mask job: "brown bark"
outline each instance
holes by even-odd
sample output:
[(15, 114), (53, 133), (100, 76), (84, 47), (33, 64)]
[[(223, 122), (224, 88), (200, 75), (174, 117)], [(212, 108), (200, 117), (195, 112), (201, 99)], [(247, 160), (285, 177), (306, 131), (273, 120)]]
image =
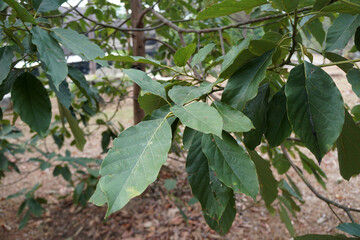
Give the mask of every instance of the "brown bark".
[[(132, 28), (143, 28), (144, 26), (142, 19), (142, 0), (131, 0), (130, 5), (131, 3), (131, 9), (132, 13), (131, 16)], [(145, 36), (144, 32), (132, 32), (133, 46), (133, 56), (140, 56), (145, 57)], [(144, 111), (141, 109), (137, 99), (139, 95), (140, 91), (140, 87), (134, 83), (133, 88), (133, 93), (134, 95), (133, 102), (134, 124), (141, 122), (144, 116)], [(146, 66), (143, 64), (134, 64), (133, 67), (134, 68), (144, 71)]]

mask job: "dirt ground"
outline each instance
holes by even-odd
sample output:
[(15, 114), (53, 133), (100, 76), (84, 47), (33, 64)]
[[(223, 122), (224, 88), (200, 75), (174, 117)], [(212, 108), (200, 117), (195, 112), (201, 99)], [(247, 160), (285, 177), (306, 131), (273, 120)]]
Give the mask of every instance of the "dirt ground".
[[(147, 239), (272, 239), (292, 239), (277, 215), (271, 217), (260, 198), (255, 202), (251, 199), (242, 195), (237, 195), (237, 205), (238, 213), (230, 231), (226, 236), (221, 237), (208, 228), (202, 216), (199, 202), (189, 206), (188, 201), (192, 198), (191, 191), (186, 179), (184, 158), (171, 157), (163, 168), (157, 181), (149, 186), (143, 195), (134, 199), (123, 209), (104, 221), (106, 207), (97, 207), (91, 204), (84, 208), (73, 206), (70, 195), (60, 200), (59, 198), (72, 192), (71, 187), (60, 177), (53, 178), (51, 168), (43, 172), (39, 171), (32, 172), (24, 179), (17, 173), (8, 173), (0, 186), (0, 240), (29, 239), (122, 239), (126, 240)], [(325, 234), (332, 234), (338, 232), (335, 228), (339, 222), (327, 205), (312, 194), (291, 169), (289, 173), (298, 184), (306, 202), (301, 206), (301, 212), (297, 214), (297, 218), (291, 218), (297, 235), (312, 233)], [(313, 176), (306, 176), (319, 192), (327, 197), (345, 205), (360, 208), (360, 176), (356, 177), (348, 181), (342, 179), (338, 171), (337, 152), (329, 152), (323, 160), (321, 166), (328, 177), (326, 183), (328, 191), (323, 191)], [(4, 200), (9, 195), (15, 193), (25, 187), (31, 188), (35, 183), (42, 183), (42, 188), (37, 192), (37, 196), (45, 197), (50, 202), (45, 206), (46, 212), (39, 218), (31, 218), (27, 226), (22, 231), (18, 230), (19, 219), (15, 216), (22, 198)], [(345, 102), (351, 107), (360, 101), (354, 94), (343, 73), (335, 67), (325, 68), (331, 74), (342, 93)], [(69, 149), (73, 156), (101, 158), (101, 131), (99, 130), (88, 139), (84, 152), (80, 152), (73, 147), (69, 146), (70, 140), (65, 149)], [(126, 126), (131, 125), (132, 113), (130, 103), (124, 103), (116, 118)], [(25, 162), (31, 155), (22, 157), (25, 163), (20, 166), (22, 171), (27, 172), (36, 168), (38, 164)], [(173, 178), (177, 180), (176, 188), (168, 192), (164, 186), (164, 179)], [(336, 208), (335, 210), (343, 221), (348, 221), (345, 214)], [(116, 105), (108, 105), (104, 111), (111, 114)], [(55, 150), (52, 140), (47, 139), (47, 148)], [(179, 201), (181, 209), (187, 217), (186, 221), (178, 209)], [(27, 129), (19, 119), (17, 123), (21, 129)], [(360, 222), (360, 214), (354, 215), (356, 220)]]

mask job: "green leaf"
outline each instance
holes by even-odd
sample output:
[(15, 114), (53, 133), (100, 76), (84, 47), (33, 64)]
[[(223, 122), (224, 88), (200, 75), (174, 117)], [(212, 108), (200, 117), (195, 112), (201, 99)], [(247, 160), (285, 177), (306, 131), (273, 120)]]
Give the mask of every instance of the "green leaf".
[(354, 223), (343, 223), (339, 225), (338, 224), (337, 229), (338, 229), (347, 233), (354, 236), (359, 237), (360, 237), (360, 224)]
[(190, 147), (197, 131), (193, 130), (192, 128), (186, 127), (185, 128), (183, 134), (183, 145), (185, 150), (188, 150)]
[(210, 135), (204, 135), (202, 141), (202, 147), (205, 154), (209, 161), (210, 168), (215, 172), (217, 177), (227, 186), (233, 189), (235, 193), (243, 193), (255, 199), (259, 191), (259, 184), (254, 164), (241, 146), (228, 133), (224, 132), (223, 136), (223, 140), (218, 137)]
[(156, 95), (148, 93), (137, 96), (140, 107), (144, 110), (146, 116), (147, 115), (151, 115), (154, 110), (158, 109), (163, 106), (167, 104), (165, 100), (162, 98)]
[(169, 191), (173, 190), (176, 186), (177, 182), (176, 180), (171, 178), (172, 179), (166, 179), (164, 182), (164, 187)]
[(2, 100), (4, 96), (10, 92), (14, 82), (22, 73), (21, 71), (11, 71), (8, 75), (6, 79), (4, 80), (0, 86), (0, 100)]
[(290, 218), (289, 218), (288, 214), (286, 210), (281, 203), (280, 208), (281, 206), (280, 211), (280, 216), (281, 220), (285, 225), (287, 229), (293, 238), (295, 236), (295, 232), (293, 226), (293, 225)]
[(71, 94), (68, 84), (65, 79), (61, 84), (60, 84), (58, 89), (55, 88), (53, 81), (52, 81), (50, 76), (48, 76), (49, 80), (49, 85), (51, 90), (55, 92), (56, 96), (61, 103), (67, 108), (71, 108), (70, 107), (72, 101)]
[(202, 20), (212, 18), (220, 17), (229, 15), (233, 13), (239, 12), (245, 10), (251, 9), (258, 6), (269, 3), (265, 0), (250, 0), (252, 1), (246, 0), (225, 0), (221, 2), (216, 4), (210, 5), (210, 6), (206, 8), (198, 14), (196, 19), (198, 20)]
[(355, 34), (354, 41), (355, 45), (357, 50), (360, 51), (360, 27), (358, 27)]
[(273, 201), (277, 198), (278, 193), (277, 186), (277, 182), (273, 175), (271, 170), (270, 167), (270, 163), (262, 158), (256, 151), (248, 151), (251, 158), (255, 165), (258, 178), (260, 186), (260, 193), (267, 206), (270, 206)]
[(124, 73), (128, 75), (132, 81), (139, 85), (142, 90), (153, 94), (161, 97), (166, 100), (167, 99), (165, 90), (163, 86), (158, 82), (154, 80), (151, 79), (145, 72), (135, 69), (124, 69)]
[(266, 76), (266, 71), (267, 67), (271, 64), (271, 58), (274, 51), (270, 51), (261, 56), (254, 59), (249, 62), (239, 69), (235, 74), (231, 76), (226, 86), (222, 96), (222, 101), (240, 110), (243, 110), (247, 102), (255, 97), (257, 93), (258, 87), (261, 82)]
[(68, 75), (75, 84), (88, 100), (91, 101), (91, 99), (96, 99), (96, 95), (95, 94), (91, 89), (89, 84), (85, 77), (80, 70), (77, 69), (73, 67), (69, 66), (68, 69)]
[(26, 225), (29, 219), (30, 215), (30, 211), (29, 209), (21, 219), (19, 225), (19, 230), (23, 229)]
[(177, 66), (181, 67), (185, 66), (187, 62), (195, 51), (196, 49), (196, 45), (197, 44), (193, 43), (185, 47), (179, 49), (174, 55), (174, 62)]
[(36, 11), (39, 12), (47, 12), (56, 10), (67, 0), (33, 0), (33, 5)]
[(248, 49), (250, 42), (250, 38), (246, 38), (238, 45), (237, 46), (233, 46), (230, 50), (224, 57), (223, 64), (222, 62), (221, 68), (221, 72), (219, 78), (223, 78), (226, 79), (233, 75), (237, 70), (251, 59), (255, 57), (257, 57), (252, 53), (248, 50)]
[(191, 67), (194, 67), (195, 65), (200, 63), (204, 61), (206, 57), (213, 49), (216, 45), (217, 44), (212, 43), (210, 44), (209, 44), (200, 49), (193, 57), (192, 61), (191, 62)]
[(53, 37), (61, 43), (62, 45), (75, 54), (80, 56), (85, 60), (93, 60), (98, 57), (103, 57), (106, 55), (105, 54), (99, 46), (92, 42), (85, 36), (73, 30), (69, 29), (55, 28), (57, 29), (51, 29), (52, 32), (51, 35)]
[(207, 82), (202, 82), (199, 87), (193, 86), (185, 86), (177, 85), (170, 89), (168, 93), (169, 96), (176, 104), (181, 105), (190, 101), (201, 97), (202, 96), (211, 92), (213, 86), (212, 84)]
[(48, 73), (51, 77), (56, 88), (58, 88), (61, 82), (66, 78), (68, 71), (64, 53), (62, 49), (56, 40), (51, 37), (47, 31), (42, 29), (35, 25), (31, 31), (33, 36), (32, 41), (37, 47), (39, 55), (40, 60), (45, 64), (48, 70)]
[[(324, 56), (332, 62), (348, 61), (348, 59), (347, 59), (342, 56), (335, 53), (330, 52), (326, 52)], [(341, 69), (346, 73), (355, 66), (351, 63), (345, 63), (343, 64), (338, 64), (337, 66)]]
[(11, 92), (11, 96), (13, 103), (15, 112), (20, 115), (20, 118), (26, 123), (27, 123), (32, 130), (38, 132), (41, 137), (45, 136), (51, 120), (51, 105), (49, 97), (46, 90), (41, 82), (35, 77), (31, 73), (26, 72), (19, 76), (15, 81), (12, 87)]
[[(230, 202), (234, 200), (234, 194), (232, 190), (226, 186), (221, 183), (218, 178), (210, 167), (207, 159), (202, 150), (202, 145), (201, 143), (203, 135), (202, 133), (197, 132), (188, 153), (186, 164), (186, 170), (188, 174), (188, 180), (191, 187), (193, 195), (198, 199), (202, 207), (203, 212), (208, 216), (218, 221), (223, 215), (226, 208)], [(237, 211), (233, 209), (235, 212)]]
[(355, 33), (357, 29), (360, 25), (360, 15), (342, 14), (340, 14), (333, 23), (328, 30), (327, 34), (326, 45), (326, 51), (331, 51), (337, 49), (343, 49), (348, 43), (350, 39)]
[(307, 62), (303, 64), (299, 65), (292, 69), (285, 87), (285, 92), (287, 99), (288, 116), (294, 131), (300, 138), (305, 145), (315, 156), (320, 163), (322, 157), (329, 151), (340, 134), (343, 126), (345, 117), (342, 97), (340, 92), (329, 75), (320, 68)]
[[(359, 0), (349, 0), (345, 1), (341, 1), (330, 4), (321, 9), (321, 12), (330, 13), (335, 13), (354, 14), (360, 14)], [(358, 6), (353, 6), (356, 5)]]
[(219, 113), (212, 107), (203, 102), (194, 102), (186, 106), (176, 105), (170, 108), (174, 115), (179, 118), (184, 125), (204, 133), (212, 133), (216, 135), (221, 137), (222, 129), (223, 126), (222, 119)]
[(282, 174), (286, 173), (289, 169), (290, 168), (290, 164), (288, 160), (287, 160), (283, 154), (276, 153), (274, 158), (270, 159), (272, 160), (272, 164), (277, 170), (278, 174)]
[(4, 79), (6, 79), (11, 69), (12, 60), (14, 56), (13, 51), (13, 47), (10, 46), (0, 47), (0, 85), (2, 84)]
[(347, 72), (347, 76), (348, 82), (352, 85), (352, 89), (357, 96), (360, 97), (360, 70), (358, 69), (352, 68)]
[(137, 63), (141, 63), (153, 65), (157, 67), (163, 67), (168, 68), (167, 66), (163, 65), (159, 62), (156, 60), (151, 59), (147, 59), (143, 57), (135, 56), (125, 56), (113, 55), (109, 55), (102, 58), (98, 58), (96, 59), (102, 60), (120, 62), (125, 62), (132, 63), (136, 62)]
[(299, 3), (299, 0), (273, 0), (272, 3), (276, 8), (289, 13), (295, 10), (297, 7)]
[(268, 84), (265, 84), (259, 87), (258, 95), (255, 98), (248, 102), (243, 112), (252, 122), (255, 127), (256, 128), (248, 132), (244, 133), (244, 143), (249, 150), (254, 150), (261, 142), (262, 137), (266, 130), (266, 116), (268, 103), (269, 93), (269, 88)]
[(2, 0), (6, 3), (12, 8), (15, 10), (20, 19), (24, 22), (28, 22), (34, 24), (36, 24), (35, 18), (23, 7), (16, 1), (14, 0)]
[(287, 115), (286, 102), (286, 98), (285, 93), (283, 88), (275, 94), (271, 100), (267, 112), (267, 128), (265, 136), (269, 143), (270, 147), (275, 147), (280, 145), (286, 138), (290, 136), (292, 129), (289, 121)]
[(170, 149), (172, 136), (170, 127), (165, 117), (164, 119), (153, 120), (142, 122), (125, 130), (113, 142), (114, 147), (109, 152), (102, 164), (100, 170), (100, 174), (102, 177), (99, 182), (101, 190), (105, 193), (108, 204), (107, 216), (114, 212), (119, 210), (124, 207), (127, 202), (132, 198), (141, 194), (149, 184), (155, 181), (162, 165), (165, 163), (169, 149)]
[(79, 150), (83, 150), (86, 140), (84, 136), (84, 133), (80, 127), (76, 119), (71, 115), (70, 111), (59, 102), (58, 107), (59, 105), (59, 110), (61, 115), (65, 116), (66, 119), (69, 124), (71, 132), (72, 132), (75, 139), (76, 146)]
[(314, 11), (318, 11), (322, 9), (324, 7), (329, 4), (331, 0), (316, 0), (314, 4), (313, 9)]
[(323, 26), (319, 19), (315, 19), (313, 20), (308, 22), (303, 26), (303, 30), (305, 30), (307, 31), (317, 40), (320, 45), (321, 46), (322, 46), (325, 39), (326, 33), (324, 30)]
[(340, 236), (322, 235), (308, 234), (310, 235), (299, 236), (294, 238), (296, 239), (293, 240), (341, 240), (356, 239), (354, 238), (347, 238), (347, 237), (342, 235)]
[(224, 103), (219, 101), (215, 101), (212, 105), (217, 109), (223, 120), (223, 129), (228, 132), (247, 132), (255, 128), (252, 123), (251, 120), (238, 110)]
[(31, 213), (38, 217), (40, 217), (41, 216), (44, 209), (42, 208), (41, 204), (37, 202), (34, 198), (31, 198), (27, 200), (27, 204)]
[(89, 200), (89, 202), (90, 202), (97, 206), (103, 206), (107, 201), (105, 193), (100, 189), (100, 184), (98, 184), (96, 185), (96, 189), (95, 191)]
[(340, 172), (341, 176), (348, 181), (351, 177), (360, 173), (360, 150), (358, 146), (360, 139), (360, 128), (356, 125), (351, 116), (346, 110), (345, 112), (345, 122), (340, 136), (337, 141), (338, 157)]

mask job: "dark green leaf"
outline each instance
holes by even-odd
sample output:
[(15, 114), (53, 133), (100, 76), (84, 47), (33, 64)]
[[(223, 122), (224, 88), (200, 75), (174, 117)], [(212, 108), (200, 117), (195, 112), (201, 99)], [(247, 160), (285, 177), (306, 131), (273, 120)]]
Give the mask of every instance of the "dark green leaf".
[(47, 12), (56, 10), (67, 0), (33, 0), (33, 5), (36, 11), (39, 12)]
[(9, 46), (5, 46), (0, 48), (0, 86), (3, 82), (3, 81), (8, 75), (11, 69), (12, 60), (14, 56), (13, 51), (13, 47)]
[(316, 0), (314, 4), (313, 9), (314, 11), (318, 11), (330, 3), (331, 0)]
[(347, 76), (348, 82), (352, 85), (352, 89), (357, 96), (360, 97), (360, 70), (358, 69), (352, 68), (347, 72)]
[(348, 0), (346, 1), (338, 1), (334, 3), (330, 4), (326, 6), (321, 9), (321, 12), (330, 13), (336, 13), (351, 14), (355, 15), (356, 14), (360, 14), (359, 0)]
[(188, 180), (192, 189), (192, 193), (199, 201), (205, 214), (214, 219), (218, 221), (222, 216), (229, 202), (233, 201), (234, 197), (233, 191), (229, 188), (221, 183), (215, 174), (213, 170), (211, 170), (207, 159), (202, 150), (202, 145), (201, 143), (203, 135), (202, 133), (197, 132), (195, 136), (187, 156), (186, 169), (188, 175)]
[(7, 77), (0, 86), (0, 100), (2, 100), (5, 95), (10, 92), (14, 82), (22, 73), (19, 71), (11, 71), (8, 75)]
[(90, 102), (93, 97), (94, 99), (96, 98), (95, 94), (91, 89), (89, 84), (85, 77), (80, 70), (77, 69), (69, 66), (68, 69), (68, 74), (71, 79), (83, 94), (87, 97)]
[(277, 186), (277, 182), (273, 175), (271, 170), (270, 167), (270, 163), (262, 158), (256, 151), (249, 151), (249, 154), (252, 160), (255, 164), (256, 170), (257, 173), (260, 186), (260, 193), (267, 206), (270, 206), (271, 204), (276, 198), (278, 194)]
[(176, 105), (170, 108), (174, 115), (179, 118), (184, 125), (204, 133), (212, 133), (216, 135), (221, 137), (222, 129), (223, 125), (221, 116), (220, 115), (215, 108), (211, 107), (203, 102), (194, 102), (186, 106)]
[(19, 76), (15, 81), (11, 90), (11, 96), (13, 103), (14, 107), (14, 111), (19, 114), (21, 119), (30, 126), (31, 129), (39, 133), (40, 137), (44, 137), (49, 126), (51, 119), (51, 105), (49, 97), (46, 90), (41, 82), (35, 77), (31, 73), (26, 72)]
[(270, 147), (275, 147), (280, 145), (286, 138), (290, 136), (292, 129), (289, 121), (287, 115), (286, 102), (286, 98), (285, 93), (283, 88), (274, 95), (269, 104), (269, 107), (267, 111), (267, 128), (265, 136), (269, 143)]
[(28, 22), (34, 24), (36, 24), (35, 18), (24, 8), (16, 1), (14, 0), (2, 0), (5, 2), (11, 7), (15, 10), (20, 19), (24, 22)]
[(294, 11), (297, 7), (299, 3), (299, 0), (273, 0), (272, 2), (273, 4), (276, 8), (289, 13), (290, 12)]
[(29, 219), (30, 215), (30, 211), (29, 209), (21, 219), (19, 225), (19, 230), (23, 229), (26, 225)]
[(195, 51), (196, 49), (196, 45), (197, 44), (193, 43), (185, 47), (179, 49), (174, 55), (174, 62), (177, 66), (181, 67), (185, 66), (187, 62)]
[(185, 150), (188, 150), (190, 147), (197, 131), (194, 130), (194, 129), (187, 127), (185, 127), (183, 134), (183, 145)]
[[(347, 59), (342, 56), (335, 53), (330, 52), (326, 52), (324, 56), (332, 62), (348, 61), (348, 59)], [(355, 66), (351, 63), (345, 63), (343, 64), (338, 64), (337, 66), (341, 69), (346, 73)]]
[(261, 56), (254, 59), (246, 64), (238, 70), (235, 74), (231, 76), (226, 86), (222, 96), (222, 101), (238, 109), (239, 110), (243, 110), (247, 102), (255, 97), (257, 93), (259, 85), (266, 75), (266, 71), (267, 67), (271, 64), (271, 58), (274, 51), (270, 51)]
[(58, 42), (50, 36), (48, 32), (44, 30), (37, 26), (35, 26), (31, 31), (33, 36), (32, 41), (37, 47), (38, 52), (40, 60), (45, 64), (48, 70), (48, 73), (51, 77), (56, 88), (58, 88), (61, 82), (66, 78), (68, 71), (64, 53)]
[(307, 235), (295, 237), (295, 239), (293, 240), (343, 240), (356, 239), (354, 238), (348, 238), (345, 236), (337, 236), (325, 235), (321, 235), (309, 234), (311, 235)]
[(153, 94), (161, 97), (166, 100), (167, 99), (165, 90), (163, 86), (158, 82), (154, 80), (153, 80), (144, 72), (139, 70), (133, 69), (124, 69), (124, 73), (128, 75), (132, 81), (139, 85), (142, 90)]
[(341, 133), (344, 121), (344, 112), (343, 101), (340, 93), (330, 76), (320, 68), (309, 63), (305, 62), (291, 70), (285, 89), (287, 100), (288, 116), (294, 131), (301, 139), (305, 145), (315, 156), (320, 163), (322, 158), (327, 153)]
[(206, 8), (197, 15), (197, 20), (202, 20), (206, 19), (213, 18), (230, 15), (230, 14), (238, 12), (245, 10), (251, 9), (260, 5), (268, 3), (266, 0), (250, 0), (252, 1), (246, 0), (225, 0), (221, 2), (216, 4), (210, 5), (210, 6)]
[(213, 49), (216, 45), (212, 43), (210, 44), (209, 44), (200, 49), (194, 56), (191, 62), (191, 67), (194, 67), (195, 65), (200, 63), (204, 61), (206, 57)]
[(358, 27), (355, 34), (354, 41), (356, 47), (359, 52), (360, 50), (360, 27)]
[(34, 198), (31, 198), (27, 200), (27, 204), (31, 213), (38, 217), (40, 217), (41, 216), (44, 209), (42, 208), (41, 204), (37, 202)]
[(351, 235), (358, 237), (360, 237), (360, 224), (354, 223), (343, 223), (339, 225), (338, 224), (337, 229), (338, 229), (343, 231)]
[(147, 115), (151, 115), (154, 110), (158, 109), (163, 106), (167, 104), (165, 100), (159, 96), (148, 93), (141, 95), (138, 96), (138, 101), (140, 105), (140, 106), (144, 111), (146, 116)]
[(244, 143), (250, 150), (254, 150), (260, 143), (263, 135), (266, 131), (266, 116), (268, 103), (269, 93), (270, 93), (268, 84), (265, 84), (259, 87), (258, 95), (253, 99), (247, 103), (244, 110), (244, 114), (250, 119), (255, 127), (256, 128), (248, 132), (244, 133)]
[(55, 28), (57, 29), (52, 29), (51, 37), (52, 36), (53, 37), (69, 50), (75, 54), (80, 56), (85, 60), (93, 60), (98, 57), (104, 57), (105, 53), (102, 51), (100, 47), (92, 42), (85, 36), (73, 30), (69, 29)]
[(333, 23), (328, 30), (326, 42), (326, 51), (331, 51), (337, 49), (343, 49), (348, 43), (350, 39), (355, 33), (357, 29), (360, 25), (360, 15), (342, 14), (340, 14)]
[(71, 103), (72, 101), (71, 94), (67, 81), (65, 80), (60, 84), (58, 89), (55, 88), (53, 81), (52, 81), (50, 76), (48, 76), (49, 80), (49, 85), (52, 91), (54, 91), (58, 99), (66, 108), (70, 108)]
[(251, 120), (238, 110), (224, 103), (219, 101), (215, 101), (212, 105), (217, 109), (221, 116), (223, 120), (223, 128), (225, 131), (232, 132), (247, 132), (255, 128), (252, 123)]
[(165, 118), (156, 120), (144, 121), (135, 126), (129, 128), (122, 132), (113, 142), (114, 147), (109, 151), (102, 164), (100, 171), (101, 178), (99, 182), (101, 190), (105, 193), (108, 204), (107, 216), (114, 212), (120, 210), (132, 198), (141, 194), (149, 184), (155, 181), (162, 165), (165, 163), (171, 144), (171, 128)]
[(345, 112), (345, 122), (340, 136), (337, 141), (338, 157), (340, 172), (341, 176), (348, 181), (351, 177), (360, 173), (360, 150), (359, 146), (360, 140), (360, 128), (356, 125), (351, 116), (346, 110)]
[(303, 26), (303, 30), (304, 30), (308, 31), (319, 43), (321, 47), (322, 46), (325, 39), (326, 34), (324, 30), (323, 26), (319, 19), (315, 19), (307, 23)]
[(83, 150), (86, 140), (84, 136), (84, 133), (80, 127), (76, 119), (71, 115), (70, 111), (59, 102), (59, 108), (60, 114), (64, 116), (67, 120), (69, 124), (71, 132), (72, 132), (75, 139), (77, 149)]
[(280, 205), (281, 209), (280, 210), (280, 216), (281, 220), (285, 225), (287, 229), (293, 238), (295, 236), (295, 232), (293, 226), (293, 225), (290, 218), (289, 218), (288, 214), (286, 210), (283, 206), (284, 205)]
[(204, 135), (202, 141), (202, 147), (205, 154), (209, 161), (210, 168), (215, 171), (216, 175), (224, 184), (233, 189), (235, 193), (243, 193), (255, 199), (259, 191), (259, 184), (254, 164), (241, 146), (239, 146), (235, 139), (232, 138), (230, 134), (224, 132), (223, 136), (223, 140), (216, 136), (208, 135)]
[(198, 98), (202, 96), (211, 92), (213, 86), (212, 84), (207, 82), (203, 82), (199, 87), (193, 86), (184, 86), (178, 85), (169, 90), (168, 94), (170, 98), (174, 101), (174, 103), (181, 105), (190, 101)]
[(109, 55), (102, 58), (97, 58), (97, 59), (109, 61), (122, 62), (135, 63), (133, 62), (140, 63), (141, 63), (153, 65), (157, 67), (163, 67), (167, 68), (168, 67), (161, 64), (161, 63), (156, 60), (151, 59), (147, 59), (143, 57), (135, 56), (123, 56), (113, 55)]

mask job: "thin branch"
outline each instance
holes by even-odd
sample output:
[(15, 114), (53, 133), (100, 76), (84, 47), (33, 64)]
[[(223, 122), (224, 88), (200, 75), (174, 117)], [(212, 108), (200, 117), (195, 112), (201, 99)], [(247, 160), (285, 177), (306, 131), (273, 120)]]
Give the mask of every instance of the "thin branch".
[(156, 41), (162, 44), (168, 48), (173, 52), (175, 53), (176, 51), (170, 44), (159, 39), (155, 38), (146, 38), (145, 41)]
[(80, 0), (75, 6), (71, 7), (70, 3), (69, 6), (70, 4), (70, 8), (66, 11), (62, 13), (57, 15), (43, 16), (41, 17), (46, 18), (59, 18), (57, 17), (63, 18), (68, 14), (77, 8), (83, 1), (84, 0)]
[(309, 182), (304, 176), (301, 171), (291, 159), (291, 158), (283, 144), (282, 143), (281, 148), (285, 157), (289, 162), (292, 167), (305, 184), (316, 197), (325, 202), (328, 204), (332, 205), (345, 211), (349, 218), (352, 222), (355, 222), (351, 214), (351, 211), (356, 212), (360, 212), (360, 209), (353, 208), (345, 206), (339, 203), (329, 199), (325, 197), (318, 192), (316, 190)]
[(219, 35), (221, 47), (222, 54), (224, 57), (225, 53), (224, 40), (223, 38), (222, 31), (222, 30), (217, 31), (219, 32)]

